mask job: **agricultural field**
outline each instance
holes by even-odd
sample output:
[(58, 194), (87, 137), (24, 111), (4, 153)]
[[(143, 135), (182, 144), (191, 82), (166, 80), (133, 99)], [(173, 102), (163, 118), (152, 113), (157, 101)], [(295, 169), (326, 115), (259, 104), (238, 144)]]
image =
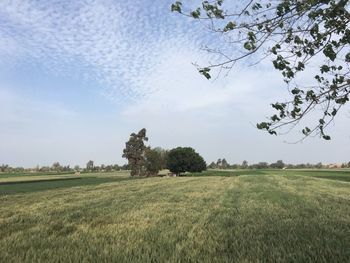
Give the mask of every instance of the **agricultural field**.
[(83, 174), (76, 177), (72, 174), (62, 175), (43, 176), (41, 182), (37, 175), (30, 175), (34, 181), (28, 181), (28, 175), (18, 176), (6, 175), (0, 176), (0, 262), (350, 262), (350, 171), (322, 170), (211, 170), (198, 174), (188, 174), (182, 177), (131, 178), (127, 172), (92, 174)]

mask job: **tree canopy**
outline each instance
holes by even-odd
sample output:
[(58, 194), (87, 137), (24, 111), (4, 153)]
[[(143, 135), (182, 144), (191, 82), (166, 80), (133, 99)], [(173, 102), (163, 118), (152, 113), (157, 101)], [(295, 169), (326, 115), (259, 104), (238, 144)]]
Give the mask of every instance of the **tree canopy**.
[[(200, 73), (209, 80), (214, 69), (223, 70), (230, 70), (238, 61), (250, 58), (255, 64), (266, 58), (271, 59), (274, 68), (281, 72), (290, 92), (290, 99), (270, 104), (276, 112), (266, 121), (257, 124), (257, 128), (265, 130), (271, 134), (275, 134), (283, 128), (292, 128), (299, 124), (304, 138), (311, 135), (318, 135), (326, 140), (332, 139), (325, 131), (339, 111), (349, 100), (350, 86), (350, 30), (349, 25), (350, 21), (349, 0), (282, 0), (278, 1), (266, 0), (246, 0), (237, 2), (224, 0), (202, 1), (200, 6), (191, 8), (189, 0), (175, 1), (170, 10), (201, 21), (207, 29), (217, 36), (224, 45), (204, 47), (208, 52), (213, 53), (219, 57), (218, 62), (204, 66), (197, 65)], [(301, 85), (296, 79), (302, 71), (313, 72), (314, 81), (309, 85)], [(311, 114), (314, 121), (310, 127), (306, 127), (301, 121)], [(316, 64), (316, 73), (313, 69)]]
[(206, 169), (206, 164), (204, 160), (193, 148), (189, 147), (178, 147), (169, 151), (167, 161), (167, 168), (173, 173), (178, 174), (186, 172), (201, 172)]

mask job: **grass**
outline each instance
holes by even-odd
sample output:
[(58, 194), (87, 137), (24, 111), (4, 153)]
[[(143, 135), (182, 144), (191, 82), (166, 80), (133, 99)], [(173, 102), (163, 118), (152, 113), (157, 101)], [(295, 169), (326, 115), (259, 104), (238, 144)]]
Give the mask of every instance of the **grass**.
[(77, 176), (52, 176), (15, 176), (17, 177), (12, 177), (0, 178), (0, 185), (9, 184), (14, 184), (25, 183), (34, 182), (41, 181), (39, 182), (45, 181), (64, 180), (77, 179), (81, 179), (81, 177)]
[(205, 171), (199, 174), (197, 173), (190, 174), (186, 174), (186, 176), (231, 176), (254, 175), (269, 175), (267, 174), (274, 175), (296, 175), (312, 177), (325, 179), (345, 181), (350, 183), (350, 170), (338, 170), (306, 169), (291, 169), (287, 170), (265, 169), (258, 169), (254, 170), (246, 169), (241, 170), (211, 170)]
[(23, 177), (40, 176), (52, 176), (59, 175), (57, 176), (68, 175), (74, 175), (74, 172), (32, 172), (30, 173), (26, 172), (14, 173), (0, 172), (0, 179), (2, 178), (6, 178)]
[(170, 178), (157, 178), (131, 179), (125, 174), (97, 174), (77, 180), (42, 182), (7, 185), (0, 185), (0, 262), (7, 262), (350, 262), (350, 183), (342, 177), (350, 177), (349, 173), (289, 170), (285, 171), (251, 171), (208, 171), (200, 176), (193, 176)]
[(59, 175), (49, 176), (45, 175), (25, 176), (18, 176), (12, 177), (0, 178), (0, 195), (16, 194), (21, 193), (35, 192), (39, 191), (75, 187), (79, 186), (96, 185), (103, 184), (101, 183), (116, 182), (126, 180), (136, 180), (127, 176), (130, 174), (127, 172), (115, 172), (113, 173), (103, 174), (91, 173), (87, 174), (83, 174), (79, 176), (65, 175)]

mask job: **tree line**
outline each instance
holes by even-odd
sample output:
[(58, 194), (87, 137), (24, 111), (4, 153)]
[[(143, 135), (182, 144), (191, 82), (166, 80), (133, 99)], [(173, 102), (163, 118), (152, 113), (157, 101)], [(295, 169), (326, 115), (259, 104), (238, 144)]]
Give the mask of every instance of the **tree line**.
[(51, 166), (41, 166), (37, 165), (37, 166), (32, 168), (16, 167), (12, 167), (8, 164), (4, 164), (0, 165), (0, 172), (7, 173), (28, 173), (32, 172), (43, 173), (63, 173), (86, 172), (111, 172), (123, 170), (129, 170), (129, 166), (127, 164), (121, 165), (115, 164), (107, 165), (103, 164), (99, 165), (94, 165), (94, 161), (90, 160), (86, 163), (86, 167), (80, 167), (78, 164), (72, 167), (69, 165), (62, 165), (58, 162), (54, 162)]
[(336, 164), (323, 164), (319, 162), (315, 164), (308, 163), (292, 164), (286, 164), (281, 160), (271, 163), (265, 162), (261, 162), (250, 164), (245, 160), (240, 164), (229, 164), (224, 157), (223, 159), (219, 158), (216, 162), (211, 162), (208, 166), (209, 169), (311, 169), (334, 168), (350, 168), (350, 162), (346, 163)]

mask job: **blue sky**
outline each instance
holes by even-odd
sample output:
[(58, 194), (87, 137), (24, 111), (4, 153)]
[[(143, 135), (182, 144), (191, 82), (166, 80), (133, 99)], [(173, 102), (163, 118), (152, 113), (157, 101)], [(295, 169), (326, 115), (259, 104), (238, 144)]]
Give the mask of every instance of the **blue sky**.
[(204, 33), (200, 25), (170, 12), (171, 1), (155, 0), (114, 1), (110, 0), (56, 1), (2, 0), (0, 6), (0, 162), (16, 166), (50, 165), (58, 160), (61, 164), (84, 165), (90, 158), (97, 163), (124, 163), (121, 153), (129, 134), (145, 127), (148, 131), (150, 145), (168, 148), (179, 146), (193, 146), (208, 162), (221, 158), (237, 163), (247, 160), (251, 162), (283, 160), (287, 162), (349, 162), (349, 111), (345, 110), (332, 129), (333, 141), (327, 142), (314, 137), (298, 144), (288, 144), (301, 136), (297, 131), (278, 137), (270, 136), (254, 128), (254, 124), (262, 120), (271, 113), (269, 103), (287, 98), (287, 92), (279, 74), (273, 70), (268, 61), (256, 67), (237, 66), (230, 74), (213, 81), (208, 81), (198, 74), (191, 62), (206, 63), (214, 59), (198, 48), (208, 43), (215, 43), (216, 39)]

